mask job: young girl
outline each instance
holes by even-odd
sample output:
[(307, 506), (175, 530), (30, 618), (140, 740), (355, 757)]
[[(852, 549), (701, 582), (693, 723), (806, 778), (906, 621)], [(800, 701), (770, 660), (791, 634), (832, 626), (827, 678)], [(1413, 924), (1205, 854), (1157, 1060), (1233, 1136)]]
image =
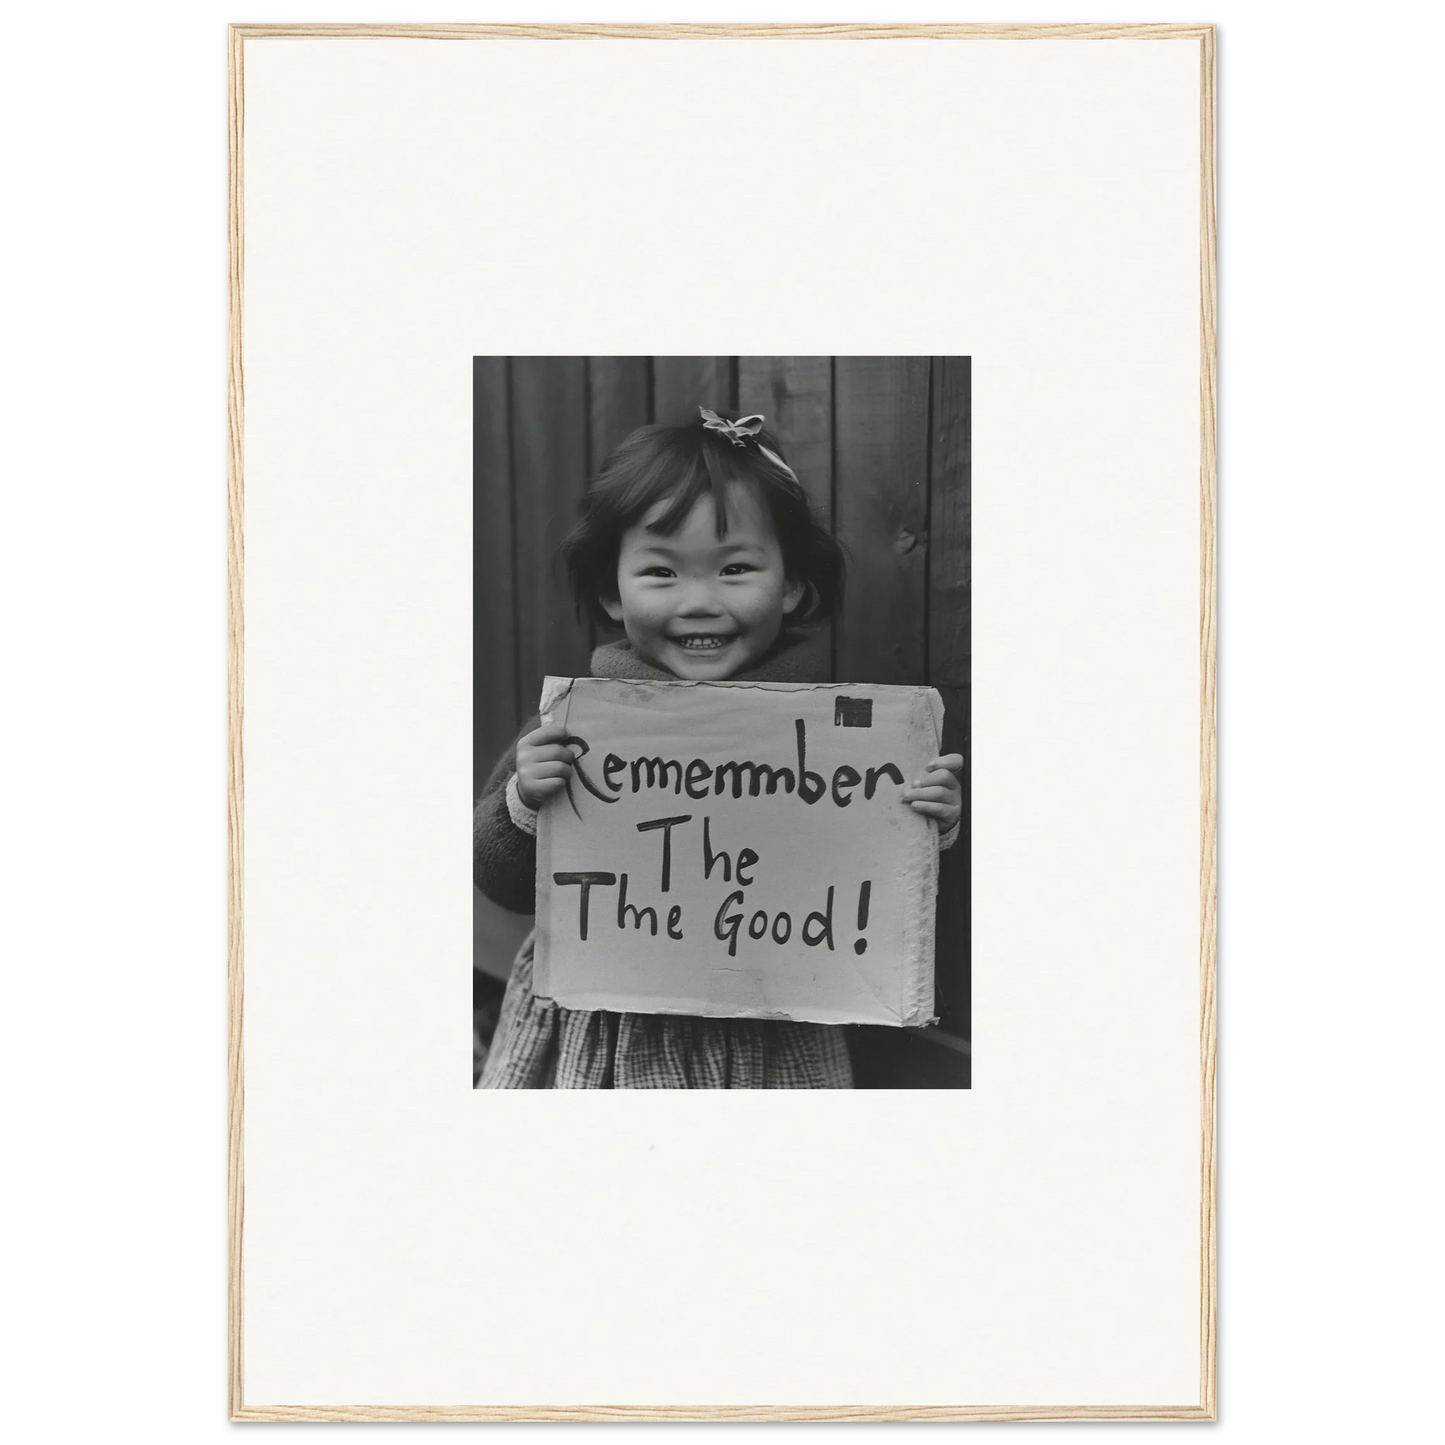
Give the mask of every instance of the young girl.
[[(841, 599), (843, 563), (839, 544), (811, 515), (805, 494), (760, 415), (735, 421), (704, 409), (689, 426), (643, 426), (619, 444), (584, 497), (582, 518), (562, 548), (578, 608), (604, 627), (621, 626), (626, 638), (595, 649), (590, 663), (595, 676), (634, 679), (827, 681), (825, 659), (810, 626), (833, 614)], [(569, 1010), (536, 996), (532, 988), (533, 938), (518, 953), (480, 1088), (851, 1088), (852, 1074), (843, 1032), (838, 1026), (773, 1020), (708, 1018)], [(536, 810), (567, 785), (575, 759), (560, 725), (538, 726), (535, 719), (495, 768), (474, 813), (474, 873), (482, 892), (514, 912), (534, 912)], [(961, 810), (960, 755), (937, 757), (900, 800), (937, 821), (944, 847), (954, 841)]]

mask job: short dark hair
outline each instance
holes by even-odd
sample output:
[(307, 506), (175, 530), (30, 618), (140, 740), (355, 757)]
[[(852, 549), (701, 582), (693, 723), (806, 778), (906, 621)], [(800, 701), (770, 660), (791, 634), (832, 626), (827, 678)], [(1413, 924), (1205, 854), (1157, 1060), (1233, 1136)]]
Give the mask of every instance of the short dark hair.
[[(617, 575), (621, 536), (661, 501), (670, 503), (650, 529), (662, 535), (673, 535), (705, 494), (714, 498), (719, 537), (727, 531), (725, 491), (730, 484), (747, 485), (765, 506), (778, 539), (788, 580), (806, 583), (805, 595), (790, 619), (797, 624), (817, 622), (835, 614), (841, 602), (844, 578), (844, 552), (830, 531), (815, 517), (802, 486), (790, 470), (767, 458), (763, 446), (787, 462), (778, 438), (765, 429), (739, 446), (699, 421), (681, 425), (648, 424), (633, 431), (610, 454), (583, 496), (580, 519), (560, 548), (580, 617), (585, 615), (604, 627), (617, 626), (601, 604), (618, 598)], [(736, 420), (735, 412), (719, 411), (724, 420)]]

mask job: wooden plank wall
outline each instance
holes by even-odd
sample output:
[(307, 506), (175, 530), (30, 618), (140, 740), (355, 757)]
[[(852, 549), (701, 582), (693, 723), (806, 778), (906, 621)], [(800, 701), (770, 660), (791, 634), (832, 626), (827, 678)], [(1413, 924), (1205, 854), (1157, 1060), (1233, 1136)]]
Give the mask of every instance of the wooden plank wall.
[[(933, 684), (946, 705), (945, 748), (968, 756), (970, 697), (970, 363), (967, 357), (482, 357), (474, 360), (476, 786), (535, 708), (543, 675), (585, 672), (593, 636), (577, 622), (557, 555), (586, 483), (613, 447), (635, 427), (650, 421), (681, 422), (696, 416), (698, 405), (762, 413), (778, 436), (820, 516), (832, 526), (848, 553), (848, 584), (843, 611), (829, 631), (834, 680)], [(938, 927), (937, 996), (945, 1030), (969, 1037), (968, 822), (959, 845), (943, 856)]]

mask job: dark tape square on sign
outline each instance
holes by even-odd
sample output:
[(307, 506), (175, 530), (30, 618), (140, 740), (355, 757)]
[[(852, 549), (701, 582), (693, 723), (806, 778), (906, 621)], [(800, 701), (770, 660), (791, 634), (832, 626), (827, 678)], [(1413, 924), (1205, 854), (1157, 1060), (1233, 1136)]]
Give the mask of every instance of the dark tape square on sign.
[(835, 702), (835, 726), (871, 728), (873, 702), (871, 698), (853, 698), (838, 696)]

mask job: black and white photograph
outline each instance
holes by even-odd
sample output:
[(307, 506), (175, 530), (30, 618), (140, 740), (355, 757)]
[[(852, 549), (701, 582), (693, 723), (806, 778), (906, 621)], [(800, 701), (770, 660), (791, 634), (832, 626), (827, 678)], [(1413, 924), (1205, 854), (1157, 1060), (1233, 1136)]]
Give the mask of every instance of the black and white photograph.
[(970, 1088), (970, 357), (680, 356), (476, 356), (473, 361), (474, 569), (473, 1084), (478, 1088), (767, 1088), (962, 1089)]

